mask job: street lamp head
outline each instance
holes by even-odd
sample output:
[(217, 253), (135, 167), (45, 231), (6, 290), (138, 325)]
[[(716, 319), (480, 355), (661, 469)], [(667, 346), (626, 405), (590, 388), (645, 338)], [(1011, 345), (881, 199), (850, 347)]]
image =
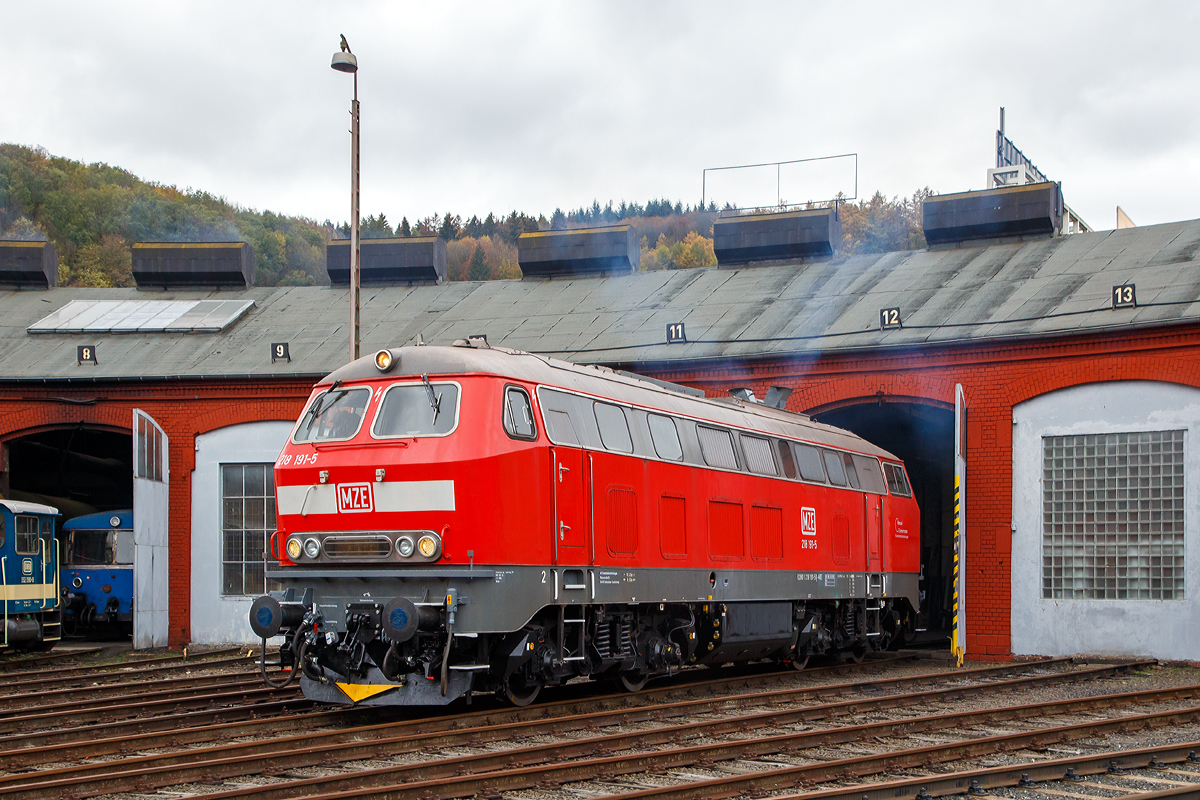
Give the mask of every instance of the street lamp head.
[(331, 67), (335, 70), (346, 73), (356, 73), (358, 68), (356, 56), (348, 51), (343, 52), (339, 51), (334, 54), (331, 61)]

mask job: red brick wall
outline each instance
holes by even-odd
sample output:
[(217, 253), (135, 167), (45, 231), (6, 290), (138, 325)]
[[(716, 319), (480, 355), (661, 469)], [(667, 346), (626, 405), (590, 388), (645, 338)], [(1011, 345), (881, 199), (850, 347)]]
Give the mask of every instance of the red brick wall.
[(1010, 568), (1012, 504), (1012, 414), (1014, 405), (1049, 391), (1092, 382), (1120, 380), (1156, 380), (1200, 387), (1200, 325), (1175, 325), (1168, 328), (1116, 335), (1088, 335), (1000, 345), (938, 346), (882, 352), (757, 360), (752, 363), (723, 362), (710, 368), (680, 369), (658, 365), (640, 370), (659, 378), (704, 388), (710, 395), (725, 395), (731, 387), (748, 386), (761, 398), (771, 384), (794, 388), (787, 407), (798, 412), (816, 412), (857, 400), (918, 402), (953, 406), (955, 383), (962, 383), (968, 408), (966, 562), (967, 651), (976, 660), (1010, 660)]
[(161, 425), (169, 440), (170, 497), (169, 522), (169, 643), (173, 646), (190, 642), (191, 477), (195, 466), (195, 438), (199, 435), (228, 425), (265, 420), (296, 420), (312, 388), (312, 381), (228, 381), (93, 384), (83, 387), (0, 384), (0, 443), (49, 429), (74, 426), (81, 422), (88, 426), (130, 433), (134, 407), (147, 412)]

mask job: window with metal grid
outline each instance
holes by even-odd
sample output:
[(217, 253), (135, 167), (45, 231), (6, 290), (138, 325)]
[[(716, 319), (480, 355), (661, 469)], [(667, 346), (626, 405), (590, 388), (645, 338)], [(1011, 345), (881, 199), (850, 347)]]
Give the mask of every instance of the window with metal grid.
[(265, 579), (265, 572), (268, 567), (277, 567), (278, 563), (265, 557), (269, 550), (269, 538), (276, 529), (275, 497), (272, 464), (222, 464), (221, 468), (222, 478), (222, 595), (257, 595), (280, 588), (277, 581)]
[(1182, 430), (1043, 437), (1043, 598), (1060, 599), (1117, 599), (1183, 600), (1184, 594), (1184, 434)]

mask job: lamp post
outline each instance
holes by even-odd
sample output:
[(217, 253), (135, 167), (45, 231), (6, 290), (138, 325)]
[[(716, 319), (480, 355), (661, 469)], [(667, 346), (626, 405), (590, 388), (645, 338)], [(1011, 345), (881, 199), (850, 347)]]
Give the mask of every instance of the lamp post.
[(351, 108), (352, 125), (351, 130), (351, 223), (350, 278), (351, 313), (350, 323), (351, 335), (351, 361), (358, 359), (360, 354), (360, 275), (359, 150), (360, 135), (359, 122), (359, 102), (357, 96), (357, 59), (351, 51), (343, 34), (340, 51), (334, 53), (331, 62), (332, 69), (354, 75), (354, 92)]

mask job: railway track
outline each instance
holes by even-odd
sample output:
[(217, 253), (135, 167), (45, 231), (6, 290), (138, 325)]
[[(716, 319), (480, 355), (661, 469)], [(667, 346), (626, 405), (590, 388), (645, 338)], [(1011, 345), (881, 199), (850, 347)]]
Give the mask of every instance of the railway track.
[[(418, 721), (397, 721), (120, 759), (0, 778), (0, 798), (45, 796), (57, 792), (79, 797), (201, 783), (188, 790), (203, 793), (215, 781), (266, 775), (286, 776), (313, 766), (334, 770), (335, 774), (207, 793), (213, 797), (299, 797), (314, 796), (459, 797), (587, 781), (808, 750), (867, 739), (908, 735), (917, 730), (946, 730), (967, 725), (1059, 715), (1112, 706), (1200, 698), (1200, 686), (1185, 686), (1152, 692), (1114, 693), (1047, 704), (992, 707), (771, 735), (781, 727), (930, 706), (1107, 677), (1145, 664), (1107, 665), (1058, 672), (1060, 661), (911, 676), (681, 700), (678, 694), (697, 687), (670, 687), (658, 692), (622, 696), (608, 708), (597, 709), (595, 701), (578, 701), (593, 709), (585, 712), (570, 701), (513, 710), (476, 712)], [(516, 742), (539, 736), (570, 740), (424, 760), (413, 755)], [(73, 760), (96, 752), (53, 746), (34, 757)], [(339, 774), (348, 765), (398, 758), (408, 762)], [(148, 738), (125, 745), (167, 747), (196, 743)], [(4, 760), (9, 770), (31, 763), (10, 750)], [(256, 735), (243, 723), (223, 730), (225, 736)], [(1200, 708), (1190, 708), (1171, 719), (1200, 719)], [(647, 725), (652, 728), (597, 735), (596, 731)], [(855, 696), (831, 702), (801, 704), (847, 693)], [(940, 681), (949, 685), (912, 691), (897, 691)], [(679, 746), (680, 742), (712, 739), (720, 741)], [(1044, 674), (1003, 677), (1032, 669)], [(736, 796), (746, 788), (734, 786), (731, 793), (711, 796)], [(632, 707), (619, 707), (637, 697), (642, 701)], [(204, 733), (221, 737), (220, 725)]]

